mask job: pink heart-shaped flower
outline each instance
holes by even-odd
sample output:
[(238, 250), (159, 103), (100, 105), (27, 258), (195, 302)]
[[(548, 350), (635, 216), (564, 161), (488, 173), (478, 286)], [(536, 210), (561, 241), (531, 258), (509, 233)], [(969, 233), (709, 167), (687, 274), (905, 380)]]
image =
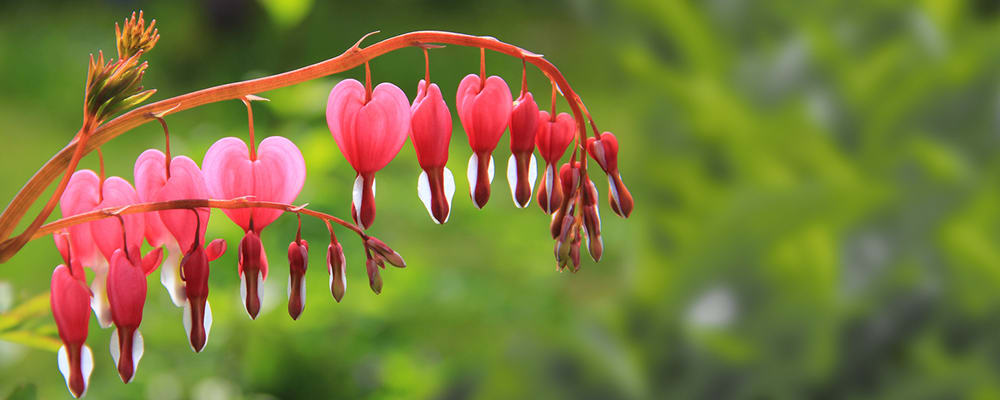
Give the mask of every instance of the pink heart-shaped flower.
[(364, 228), (368, 228), (373, 223), (375, 215), (374, 190), (375, 182), (374, 173), (387, 165), (398, 153), (410, 130), (410, 105), (403, 91), (391, 83), (382, 83), (376, 86), (367, 99), (365, 87), (358, 80), (348, 79), (340, 82), (332, 89), (328, 99), (326, 113), (328, 126), (334, 139), (342, 153), (358, 174), (354, 185), (352, 209), (354, 220)]
[(467, 174), (470, 184), (470, 195), (478, 208), (484, 207), (490, 197), (490, 186), (494, 172), (492, 153), (510, 122), (513, 104), (509, 88), (504, 80), (497, 76), (490, 76), (484, 83), (478, 75), (470, 74), (461, 80), (457, 93), (456, 108), (474, 154), (470, 158)]
[[(206, 153), (203, 163), (203, 173), (208, 192), (213, 198), (230, 199), (246, 196), (253, 196), (251, 200), (287, 203), (293, 202), (303, 187), (306, 174), (305, 163), (300, 151), (289, 139), (274, 135), (263, 140), (257, 148), (255, 160), (251, 160), (246, 143), (239, 139), (232, 137), (223, 138), (213, 144)], [(249, 209), (228, 209), (222, 210), (231, 220), (246, 231), (253, 229), (258, 232), (281, 215), (282, 211), (271, 209), (253, 208)]]

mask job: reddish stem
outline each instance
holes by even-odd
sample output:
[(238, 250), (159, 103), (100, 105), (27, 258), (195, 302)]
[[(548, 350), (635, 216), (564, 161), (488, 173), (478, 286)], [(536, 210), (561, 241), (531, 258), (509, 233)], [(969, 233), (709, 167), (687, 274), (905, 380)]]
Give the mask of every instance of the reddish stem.
[(526, 68), (526, 61), (523, 57), (522, 60), (522, 76), (520, 93), (519, 97), (523, 97), (527, 90), (526, 73), (527, 75)]
[(69, 227), (110, 217), (164, 210), (202, 208), (232, 209), (253, 208), (266, 208), (299, 213), (314, 217), (326, 221), (336, 223), (355, 232), (364, 239), (368, 237), (360, 227), (328, 214), (289, 204), (273, 202), (247, 200), (243, 198), (229, 200), (193, 199), (143, 203), (126, 206), (102, 208), (60, 219), (40, 227), (33, 235), (31, 239), (36, 239)]
[(103, 153), (100, 147), (98, 147), (97, 151), (99, 162), (99, 186), (98, 188), (99, 202), (103, 202), (103, 188), (104, 182), (106, 178)]
[(429, 58), (428, 49), (425, 47), (423, 47), (423, 51), (425, 60), (425, 75), (424, 79), (425, 81), (425, 85), (430, 85), (429, 74)]
[(486, 79), (485, 68), (485, 47), (481, 47), (480, 50), (480, 73), (479, 71), (480, 77), (480, 83), (481, 83), (479, 91), (481, 92), (484, 88)]
[(255, 161), (256, 159), (255, 139), (254, 128), (254, 122), (252, 108), (250, 100), (243, 96), (241, 99), (245, 105), (247, 109), (248, 118), (249, 136), (249, 157), (251, 161)]
[[(353, 68), (371, 59), (401, 48), (437, 43), (488, 49), (526, 60), (540, 69), (544, 75), (556, 84), (567, 99), (581, 133), (585, 140), (585, 117), (590, 118), (588, 112), (581, 108), (582, 101), (557, 68), (539, 55), (493, 38), (438, 31), (418, 31), (395, 36), (363, 48), (360, 41), (339, 56), (292, 71), (256, 79), (217, 86), (163, 100), (134, 109), (95, 128), (94, 122), (86, 119), (79, 133), (70, 143), (43, 165), (18, 193), (0, 216), (0, 239), (5, 239), (0, 245), (0, 263), (9, 260), (34, 234), (54, 209), (71, 175), (77, 167), (80, 157), (116, 137), (154, 119), (151, 113), (169, 114), (224, 100), (241, 98), (249, 94), (264, 92), (327, 76)], [(57, 177), (63, 172), (63, 177), (49, 201), (31, 224), (16, 238), (8, 239), (29, 208)]]
[(168, 180), (171, 176), (170, 166), (171, 160), (170, 139), (168, 127), (165, 121), (162, 117), (154, 117), (161, 125), (163, 129), (165, 138), (165, 167), (166, 177)]
[(365, 105), (371, 100), (372, 94), (371, 73), (369, 63), (368, 61), (365, 61), (365, 90), (366, 88), (365, 97)]

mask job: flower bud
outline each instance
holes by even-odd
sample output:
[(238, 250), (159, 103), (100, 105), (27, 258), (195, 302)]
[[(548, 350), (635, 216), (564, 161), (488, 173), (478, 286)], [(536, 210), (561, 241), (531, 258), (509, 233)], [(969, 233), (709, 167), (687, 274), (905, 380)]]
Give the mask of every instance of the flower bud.
[(306, 295), (305, 280), (304, 275), (307, 269), (308, 257), (308, 244), (306, 240), (298, 239), (290, 243), (288, 250), (288, 257), (290, 268), (288, 287), (288, 311), (293, 320), (297, 319), (303, 310), (305, 305)]
[(327, 256), (327, 261), (328, 271), (330, 275), (330, 279), (329, 283), (331, 292), (337, 302), (341, 301), (346, 292), (346, 287), (345, 258), (342, 247), (338, 241), (333, 240), (328, 247)]
[(374, 256), (383, 260), (399, 268), (405, 268), (406, 266), (405, 262), (399, 253), (388, 247), (385, 243), (374, 237), (369, 236), (366, 240), (365, 244), (367, 248), (374, 252)]
[(368, 258), (366, 262), (366, 268), (369, 279), (370, 287), (376, 294), (380, 294), (382, 288), (383, 282), (379, 271), (378, 262), (373, 258)]
[(626, 218), (631, 214), (634, 204), (633, 198), (624, 184), (619, 172), (617, 162), (618, 145), (616, 137), (611, 132), (603, 132), (600, 139), (592, 138), (587, 139), (587, 149), (592, 158), (597, 162), (607, 175), (609, 180), (609, 200), (612, 210), (620, 216)]
[(259, 313), (262, 301), (262, 292), (261, 287), (267, 275), (268, 268), (266, 256), (260, 237), (255, 231), (251, 230), (246, 232), (239, 246), (239, 256), (238, 271), (241, 281), (241, 296), (244, 300), (247, 312), (251, 319), (255, 319)]

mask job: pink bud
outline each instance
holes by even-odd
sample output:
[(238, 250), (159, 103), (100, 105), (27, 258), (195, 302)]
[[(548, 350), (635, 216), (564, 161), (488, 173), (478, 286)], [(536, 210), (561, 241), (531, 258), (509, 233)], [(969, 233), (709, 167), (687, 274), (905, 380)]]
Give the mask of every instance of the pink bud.
[(394, 266), (401, 268), (405, 268), (406, 266), (405, 262), (399, 253), (390, 248), (383, 242), (375, 237), (370, 236), (366, 239), (365, 246), (367, 247), (373, 252)]

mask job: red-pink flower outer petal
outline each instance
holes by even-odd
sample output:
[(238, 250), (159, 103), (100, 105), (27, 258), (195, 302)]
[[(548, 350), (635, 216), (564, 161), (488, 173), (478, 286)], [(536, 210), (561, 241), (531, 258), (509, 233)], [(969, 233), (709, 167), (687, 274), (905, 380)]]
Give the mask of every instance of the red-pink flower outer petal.
[[(157, 195), (166, 183), (165, 161), (166, 157), (161, 151), (154, 149), (147, 149), (138, 157), (133, 168), (135, 187), (140, 202), (151, 202), (156, 201)], [(175, 240), (163, 223), (158, 212), (143, 213), (145, 220), (145, 236), (150, 245), (156, 247), (163, 246)]]
[(84, 282), (73, 276), (65, 265), (59, 265), (54, 270), (51, 281), (50, 304), (60, 337), (66, 344), (83, 344), (87, 338), (90, 315), (91, 292)]
[(477, 153), (489, 153), (494, 150), (507, 127), (510, 123), (512, 108), (512, 97), (508, 86), (504, 80), (497, 76), (491, 76), (486, 79), (485, 85), (481, 85), (480, 76), (473, 74), (469, 74), (459, 83), (456, 106), (460, 120), (468, 137), (471, 149)]
[[(145, 234), (145, 218), (140, 214), (127, 214), (121, 216), (125, 225), (125, 240), (123, 244), (122, 225), (118, 218), (107, 218), (91, 222), (91, 229), (93, 238), (105, 259), (110, 260), (115, 250), (127, 247), (130, 252), (134, 249), (137, 253), (141, 245)], [(110, 177), (103, 183), (103, 200), (96, 208), (110, 208), (131, 205), (140, 203), (135, 190), (129, 182), (119, 177)]]
[(450, 111), (437, 84), (428, 85), (422, 79), (418, 84), (418, 93), (411, 107), (411, 123), (410, 138), (414, 146), (420, 166), (425, 169), (445, 166), (448, 159), (448, 149), (451, 137), (453, 125)]
[(328, 100), (326, 112), (328, 126), (335, 141), (344, 156), (358, 173), (372, 173), (383, 168), (398, 154), (410, 130), (410, 104), (402, 90), (390, 83), (381, 83), (373, 90), (369, 101), (365, 104), (365, 87), (355, 79), (347, 79), (340, 82), (331, 90)]
[(510, 131), (511, 135), (510, 145), (512, 153), (529, 153), (533, 151), (535, 147), (535, 139), (539, 121), (539, 109), (530, 92), (526, 92), (516, 100), (511, 113)]
[(118, 328), (138, 328), (141, 322), (147, 292), (146, 275), (141, 267), (132, 263), (121, 249), (114, 251), (111, 260), (107, 280), (108, 298), (111, 308), (112, 320)]
[(569, 145), (572, 141), (576, 130), (576, 124), (574, 118), (569, 113), (560, 113), (556, 116), (555, 121), (551, 121), (550, 114), (544, 110), (539, 112), (539, 117), (538, 130), (536, 134), (536, 144), (544, 160), (550, 164), (555, 165), (565, 152)]
[[(90, 170), (78, 170), (72, 175), (60, 199), (60, 208), (64, 218), (91, 211), (100, 203), (100, 179), (97, 174)], [(68, 228), (71, 253), (74, 263), (90, 267), (97, 265), (101, 256), (93, 237), (90, 223), (85, 223), (72, 226)]]
[[(247, 144), (238, 138), (230, 137), (221, 139), (211, 146), (204, 158), (202, 171), (209, 194), (214, 198), (229, 199), (252, 195), (254, 200), (287, 203), (293, 202), (301, 190), (305, 180), (306, 172), (304, 160), (298, 148), (288, 139), (274, 135), (263, 140), (257, 148), (257, 159), (250, 162)], [(223, 211), (231, 220), (245, 230), (249, 230), (251, 217), (258, 232), (277, 218), (283, 212), (279, 210), (253, 208), (255, 209), (228, 209)]]

